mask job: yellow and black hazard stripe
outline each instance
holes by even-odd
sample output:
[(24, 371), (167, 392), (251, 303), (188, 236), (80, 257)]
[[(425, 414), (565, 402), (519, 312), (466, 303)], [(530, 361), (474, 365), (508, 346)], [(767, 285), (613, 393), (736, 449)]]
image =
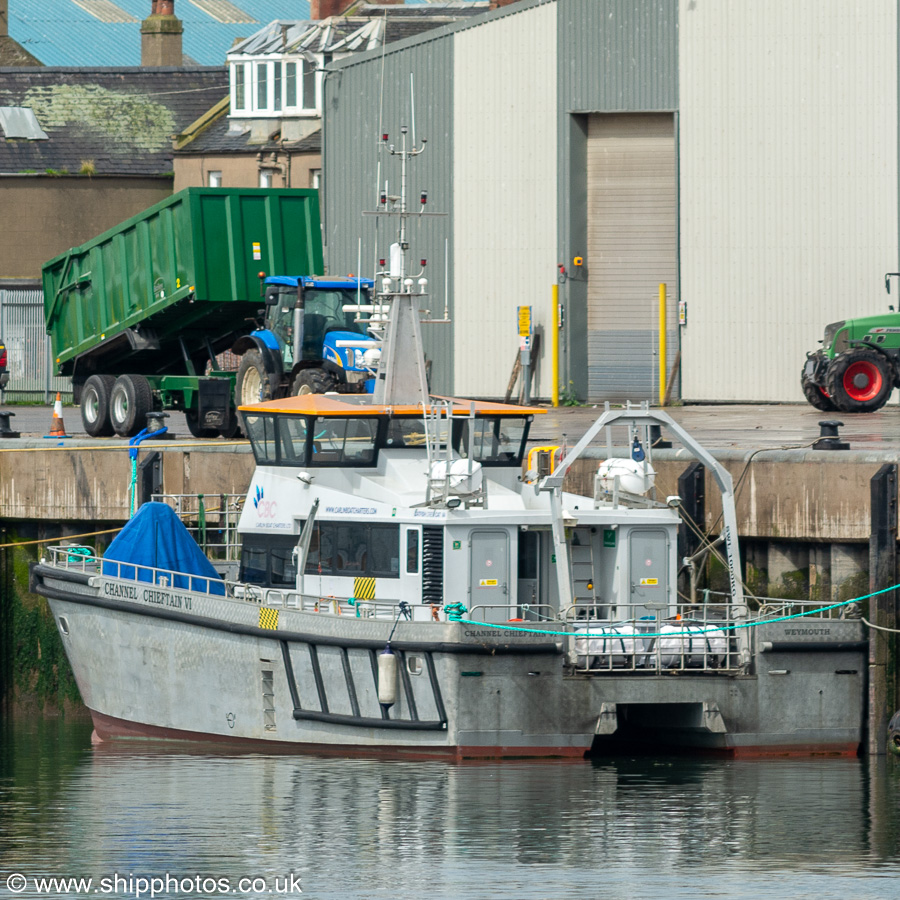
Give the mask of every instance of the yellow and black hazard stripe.
[(354, 578), (354, 597), (358, 600), (375, 600), (375, 578), (361, 577)]
[(279, 612), (277, 609), (261, 608), (259, 614), (259, 628), (271, 630), (276, 630), (278, 625), (278, 616)]

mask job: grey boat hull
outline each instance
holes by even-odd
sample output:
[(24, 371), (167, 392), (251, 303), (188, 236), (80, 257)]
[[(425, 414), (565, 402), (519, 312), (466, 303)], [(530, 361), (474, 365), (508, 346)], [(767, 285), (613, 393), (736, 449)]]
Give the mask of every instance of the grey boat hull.
[(792, 642), (785, 624), (762, 625), (752, 674), (603, 672), (574, 674), (566, 665), (563, 638), (528, 631), (488, 634), (463, 622), (400, 622), (390, 646), (400, 662), (396, 701), (386, 712), (378, 702), (377, 656), (387, 641), (392, 622), (288, 609), (275, 610), (249, 602), (71, 573), (40, 565), (33, 568), (33, 588), (48, 598), (77, 682), (101, 740), (138, 737), (224, 742), (271, 750), (402, 755), (455, 758), (582, 757), (593, 749), (688, 749), (742, 756), (803, 754), (856, 755), (862, 742), (866, 661), (860, 622), (847, 620), (807, 620), (811, 638)]

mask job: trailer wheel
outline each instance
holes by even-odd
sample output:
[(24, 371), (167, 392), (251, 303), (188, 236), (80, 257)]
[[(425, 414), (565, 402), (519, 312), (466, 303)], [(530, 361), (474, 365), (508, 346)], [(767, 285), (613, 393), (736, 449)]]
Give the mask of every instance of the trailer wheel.
[(109, 375), (92, 375), (87, 380), (81, 392), (80, 402), (82, 423), (87, 434), (93, 437), (111, 436), (114, 432), (110, 417), (110, 397), (116, 379)]
[(889, 399), (893, 385), (893, 375), (889, 361), (878, 352), (862, 348), (855, 348), (836, 355), (826, 374), (826, 389), (837, 408), (844, 412), (870, 412), (881, 408)]
[(146, 414), (152, 410), (153, 401), (152, 392), (148, 381), (143, 375), (123, 375), (116, 379), (111, 392), (109, 407), (111, 423), (116, 433), (124, 438), (136, 435), (146, 424)]
[(194, 438), (203, 439), (213, 439), (219, 437), (219, 431), (214, 428), (206, 428), (199, 425), (197, 414), (191, 410), (185, 410), (185, 418), (188, 429)]
[(201, 439), (213, 439), (221, 436), (227, 439), (232, 439), (241, 435), (241, 431), (236, 415), (230, 419), (228, 426), (224, 429), (208, 428), (204, 428), (199, 425), (196, 414), (190, 410), (186, 410), (185, 415), (186, 423), (190, 432), (193, 437)]
[(292, 386), (292, 395), (315, 394), (323, 394), (334, 389), (336, 381), (332, 374), (321, 368), (309, 368), (301, 370), (295, 377)]
[(236, 379), (235, 394), (236, 406), (252, 404), (273, 399), (275, 393), (259, 350), (249, 350), (242, 356)]
[(806, 400), (815, 408), (821, 411), (829, 412), (837, 409), (831, 398), (821, 386), (810, 380), (807, 376), (804, 368), (801, 378), (801, 387)]

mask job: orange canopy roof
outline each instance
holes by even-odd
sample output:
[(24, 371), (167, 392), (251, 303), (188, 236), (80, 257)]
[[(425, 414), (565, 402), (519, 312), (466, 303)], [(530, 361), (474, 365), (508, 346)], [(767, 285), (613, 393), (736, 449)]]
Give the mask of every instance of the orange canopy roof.
[[(367, 394), (305, 394), (281, 399), (240, 406), (240, 410), (245, 413), (269, 413), (322, 416), (376, 416), (381, 415), (408, 416), (423, 415), (422, 407), (411, 405), (378, 405), (371, 402)], [(486, 401), (477, 401), (437, 396), (433, 399), (453, 402), (453, 416), (467, 416), (473, 406), (476, 416), (493, 416), (497, 415), (514, 416), (545, 414), (546, 409)]]

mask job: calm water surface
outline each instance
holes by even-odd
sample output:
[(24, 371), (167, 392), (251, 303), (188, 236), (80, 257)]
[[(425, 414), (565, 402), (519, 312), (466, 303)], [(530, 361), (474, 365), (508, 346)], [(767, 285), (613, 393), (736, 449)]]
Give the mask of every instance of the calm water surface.
[(38, 891), (34, 878), (93, 878), (91, 885), (69, 891), (68, 896), (150, 897), (195, 897), (416, 898), (707, 898), (863, 898), (900, 898), (900, 765), (839, 760), (744, 762), (679, 758), (651, 760), (626, 758), (580, 763), (443, 764), (188, 752), (144, 744), (91, 747), (89, 725), (22, 721), (0, 726), (0, 897), (61, 896), (60, 890)]

